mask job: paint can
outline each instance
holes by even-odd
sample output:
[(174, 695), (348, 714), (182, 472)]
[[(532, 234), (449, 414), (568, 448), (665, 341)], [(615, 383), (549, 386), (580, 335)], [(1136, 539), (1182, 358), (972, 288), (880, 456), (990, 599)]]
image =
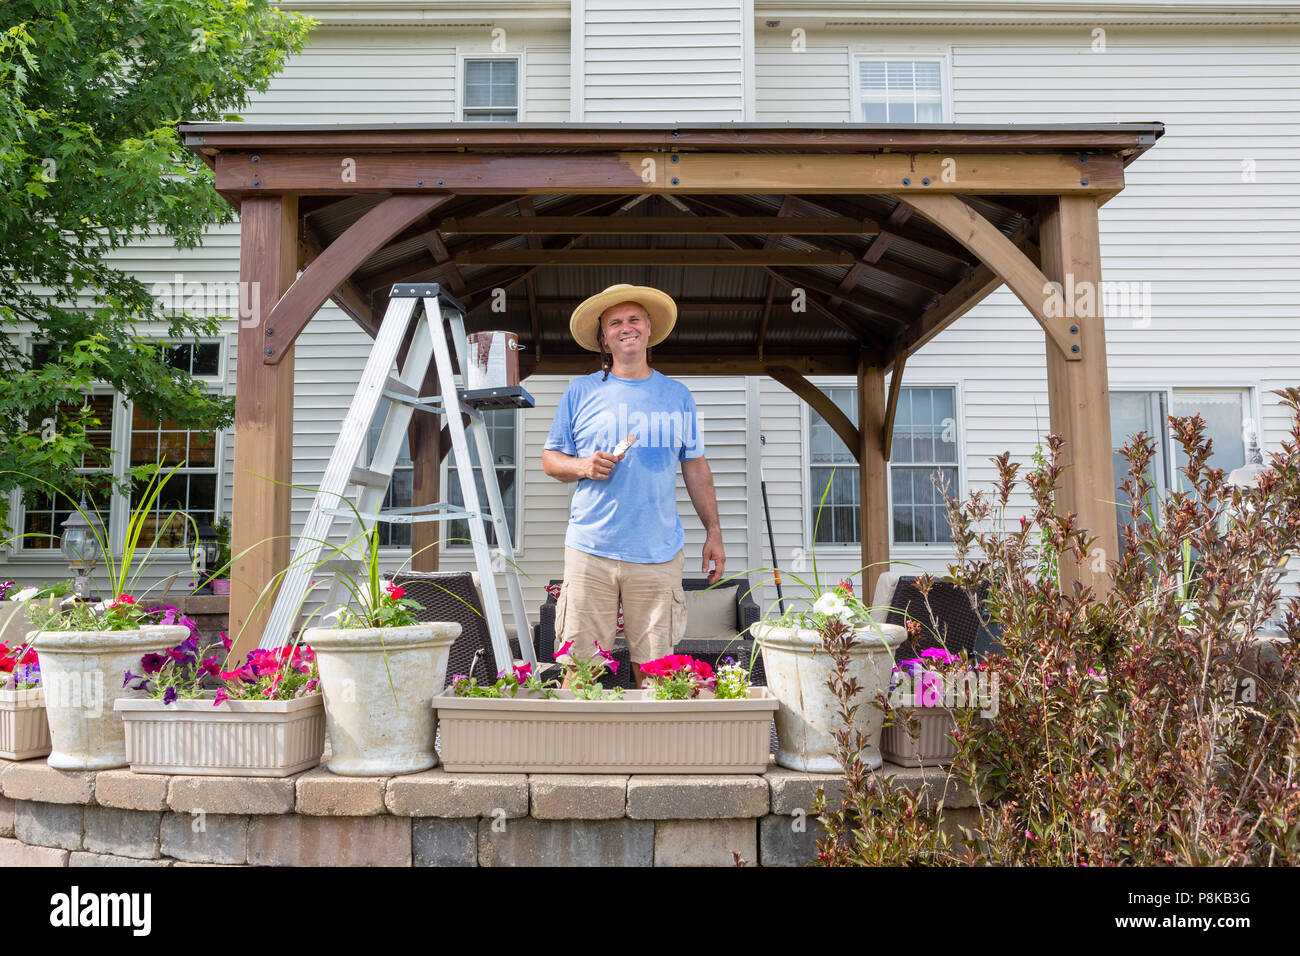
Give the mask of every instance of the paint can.
[(518, 352), (522, 347), (518, 343), (516, 334), (505, 331), (486, 331), (468, 334), (468, 363), (467, 388), (471, 390), (519, 386), (519, 373)]

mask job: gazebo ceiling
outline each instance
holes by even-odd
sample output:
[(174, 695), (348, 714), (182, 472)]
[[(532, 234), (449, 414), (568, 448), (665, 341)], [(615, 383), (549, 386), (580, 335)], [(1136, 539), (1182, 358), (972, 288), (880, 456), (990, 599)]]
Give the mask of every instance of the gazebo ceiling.
[(182, 124), (186, 143), (217, 171), (217, 187), (233, 204), (258, 193), (297, 194), (303, 264), (310, 262), (393, 195), (451, 194), (368, 253), (331, 294), (360, 325), (373, 331), (396, 281), (442, 282), (467, 305), (469, 328), (513, 330), (527, 347), (524, 371), (571, 372), (596, 367), (594, 356), (577, 348), (568, 335), (568, 315), (579, 300), (617, 281), (658, 286), (679, 301), (679, 324), (651, 361), (724, 368), (729, 359), (766, 359), (807, 372), (853, 372), (862, 349), (882, 366), (914, 350), (1002, 283), (973, 251), (910, 204), (955, 195), (1036, 265), (1040, 196), (1079, 192), (1103, 202), (1122, 188), (1122, 168), (1163, 134), (1161, 123), (1094, 126), (986, 126), (810, 127), (745, 125), (672, 127), (502, 124), (382, 127), (275, 127), (252, 124)]

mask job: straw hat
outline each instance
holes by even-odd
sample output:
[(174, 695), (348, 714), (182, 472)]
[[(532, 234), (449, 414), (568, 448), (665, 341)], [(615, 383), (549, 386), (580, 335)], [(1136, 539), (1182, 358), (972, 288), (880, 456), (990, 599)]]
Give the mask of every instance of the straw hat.
[(648, 315), (651, 328), (650, 346), (657, 345), (669, 335), (675, 325), (678, 307), (668, 294), (650, 287), (627, 284), (616, 284), (585, 300), (573, 311), (570, 323), (571, 333), (576, 342), (585, 349), (595, 352), (601, 351), (596, 336), (601, 314), (610, 307), (629, 301), (641, 305)]

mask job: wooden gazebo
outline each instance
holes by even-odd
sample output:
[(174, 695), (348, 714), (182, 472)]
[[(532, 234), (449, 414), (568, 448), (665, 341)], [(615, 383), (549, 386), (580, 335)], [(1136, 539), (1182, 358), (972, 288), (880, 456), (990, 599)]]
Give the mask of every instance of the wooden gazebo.
[[(469, 329), (509, 328), (525, 346), (523, 373), (577, 374), (599, 367), (568, 338), (568, 312), (588, 294), (620, 281), (655, 284), (677, 298), (681, 313), (674, 335), (652, 351), (651, 364), (666, 374), (771, 375), (817, 409), (859, 461), (862, 564), (888, 561), (887, 463), (894, 409), (908, 357), (1004, 282), (1045, 332), (1052, 430), (1066, 438), (1068, 465), (1060, 501), (1095, 536), (1104, 556), (1117, 555), (1105, 335), (1101, 312), (1098, 208), (1124, 187), (1124, 168), (1164, 132), (1161, 124), (978, 126), (555, 125), (274, 126), (242, 124), (183, 124), (184, 141), (214, 170), (217, 189), (241, 216), (240, 282), (256, 283), (258, 310), (239, 322), (236, 397), (233, 547), (236, 554), (261, 541), (233, 567), (231, 633), (250, 619), (256, 594), (289, 559), (294, 340), (329, 298), (373, 335), (393, 282), (413, 280), (442, 282), (467, 305)], [(438, 501), (438, 464), (446, 447), (429, 416), (417, 416), (410, 430), (416, 505)], [(805, 378), (810, 374), (856, 374), (858, 382), (858, 428)], [(432, 525), (416, 525), (412, 547), (422, 548), (437, 536)], [(1085, 572), (1099, 588), (1108, 585), (1097, 561)], [(428, 568), (437, 560), (431, 549), (415, 565)]]

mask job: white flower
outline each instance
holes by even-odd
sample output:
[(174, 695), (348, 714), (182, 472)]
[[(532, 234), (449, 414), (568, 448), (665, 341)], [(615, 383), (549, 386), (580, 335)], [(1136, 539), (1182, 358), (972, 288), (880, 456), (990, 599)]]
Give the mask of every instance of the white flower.
[(78, 599), (75, 595), (73, 595), (63, 599), (60, 603), (60, 607), (66, 607), (71, 606), (77, 603)]
[(323, 616), (322, 620), (325, 621), (334, 620), (338, 620), (346, 610), (346, 607), (340, 606), (330, 613)]
[(846, 604), (840, 596), (833, 591), (828, 591), (820, 596), (813, 606), (813, 611), (832, 617), (842, 617), (847, 609)]
[(39, 588), (33, 587), (27, 587), (20, 590), (9, 598), (11, 601), (26, 602), (32, 599), (39, 592)]

